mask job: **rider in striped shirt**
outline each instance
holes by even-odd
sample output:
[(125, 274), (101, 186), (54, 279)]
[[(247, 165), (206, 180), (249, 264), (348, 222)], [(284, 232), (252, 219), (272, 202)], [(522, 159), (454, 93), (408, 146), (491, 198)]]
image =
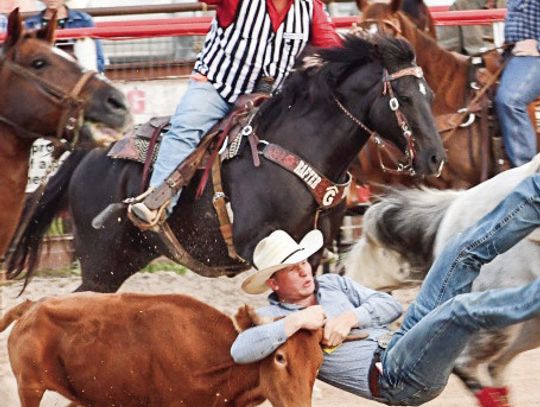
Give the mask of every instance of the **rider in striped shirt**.
[[(324, 9), (322, 0), (212, 0), (205, 3), (217, 5), (217, 13), (195, 65), (187, 90), (172, 117), (170, 130), (163, 137), (150, 182), (150, 192), (162, 185), (168, 185), (167, 180), (170, 175), (196, 147), (203, 136), (222, 118), (228, 114), (239, 95), (253, 92), (261, 78), (273, 77), (272, 91), (278, 88), (292, 67), (296, 56), (309, 44), (320, 47), (340, 46), (341, 40)], [(130, 210), (142, 222), (150, 225), (156, 222), (159, 210), (170, 200), (169, 213), (178, 198), (178, 191), (169, 186), (169, 194), (149, 194), (144, 201), (132, 204)]]

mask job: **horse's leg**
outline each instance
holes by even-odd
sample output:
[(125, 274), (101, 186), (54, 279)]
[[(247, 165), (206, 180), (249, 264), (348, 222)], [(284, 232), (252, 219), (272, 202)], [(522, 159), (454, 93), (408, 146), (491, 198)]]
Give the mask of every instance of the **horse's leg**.
[(153, 259), (158, 256), (157, 250), (150, 250), (148, 242), (145, 246), (142, 242), (147, 242), (146, 236), (127, 223), (115, 225), (108, 231), (97, 231), (92, 229), (89, 222), (85, 228), (82, 223), (75, 231), (74, 238), (77, 253), (80, 260), (82, 283), (75, 291), (113, 292), (117, 291), (125, 280), (145, 266)]
[[(506, 329), (488, 332), (484, 331), (475, 336), (470, 342), (467, 347), (457, 361), (453, 372), (462, 380), (467, 387), (475, 396), (480, 406), (487, 407), (508, 407), (508, 389), (502, 380), (495, 381), (491, 367), (494, 361), (508, 354), (510, 344), (515, 343), (517, 334), (521, 329), (513, 326)], [(487, 370), (489, 381), (483, 380), (479, 370)], [(500, 365), (503, 369), (511, 359)]]
[(515, 326), (519, 329), (516, 335), (512, 336), (512, 341), (505, 347), (504, 352), (500, 352), (489, 364), (488, 369), (493, 385), (497, 387), (504, 387), (507, 385), (504, 374), (506, 368), (513, 359), (519, 354), (528, 350), (534, 349), (540, 346), (540, 317)]
[(81, 270), (82, 284), (74, 291), (115, 292), (118, 290), (123, 283), (127, 279), (149, 263), (155, 256), (148, 255), (141, 249), (137, 251), (126, 249), (114, 250), (109, 256), (106, 251), (94, 250), (86, 256), (81, 258)]

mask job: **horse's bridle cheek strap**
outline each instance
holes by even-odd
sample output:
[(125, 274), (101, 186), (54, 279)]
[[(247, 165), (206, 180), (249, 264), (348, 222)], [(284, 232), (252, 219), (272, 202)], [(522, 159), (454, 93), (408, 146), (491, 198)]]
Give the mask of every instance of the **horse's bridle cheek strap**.
[[(61, 108), (61, 115), (56, 133), (56, 138), (61, 138), (65, 134), (76, 136), (78, 132), (83, 113), (84, 101), (79, 96), (80, 92), (84, 89), (85, 85), (97, 74), (93, 71), (84, 72), (71, 91), (67, 92), (63, 89), (36, 74), (30, 70), (8, 59), (5, 59), (0, 62), (0, 67), (3, 65), (14, 73), (25, 79), (29, 80), (33, 83), (37, 85), (46, 97)], [(41, 137), (44, 135), (25, 129), (20, 125), (0, 116), (0, 120), (13, 127), (24, 137), (33, 138)]]
[[(71, 134), (76, 138), (78, 135), (78, 131), (83, 120), (83, 115), (84, 101), (78, 97), (80, 93), (88, 82), (97, 74), (93, 71), (86, 71), (81, 77), (65, 100), (65, 108), (60, 119), (57, 131), (57, 138), (61, 138), (64, 133)], [(76, 140), (72, 140), (74, 143)]]

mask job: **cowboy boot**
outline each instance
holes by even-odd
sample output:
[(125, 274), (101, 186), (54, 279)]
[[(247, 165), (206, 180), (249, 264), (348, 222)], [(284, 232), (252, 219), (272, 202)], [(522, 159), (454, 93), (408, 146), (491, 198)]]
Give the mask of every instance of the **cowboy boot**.
[(123, 201), (129, 204), (128, 209), (128, 216), (133, 222), (137, 226), (142, 229), (149, 229), (161, 224), (166, 220), (168, 213), (168, 209), (173, 198), (181, 191), (183, 184), (178, 182), (180, 180), (178, 176), (179, 174), (175, 171), (161, 184), (156, 188), (150, 188), (142, 194), (136, 197)]

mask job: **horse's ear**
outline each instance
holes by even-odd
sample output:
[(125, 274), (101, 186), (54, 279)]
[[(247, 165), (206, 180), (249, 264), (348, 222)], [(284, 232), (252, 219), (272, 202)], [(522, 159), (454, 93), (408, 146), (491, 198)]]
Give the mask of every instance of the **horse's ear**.
[(363, 12), (369, 5), (369, 0), (356, 0), (356, 3), (359, 11)]
[(40, 28), (36, 33), (36, 37), (52, 44), (55, 42), (55, 33), (57, 25), (56, 15), (56, 11), (54, 11), (52, 16), (48, 23), (45, 27)]
[(392, 0), (390, 4), (390, 6), (392, 14), (396, 13), (397, 12), (401, 9), (402, 5), (402, 0)]
[(19, 12), (19, 8), (16, 8), (9, 14), (8, 23), (7, 35), (4, 42), (4, 50), (6, 51), (10, 48), (15, 45), (22, 36), (23, 32), (23, 28), (21, 16)]

